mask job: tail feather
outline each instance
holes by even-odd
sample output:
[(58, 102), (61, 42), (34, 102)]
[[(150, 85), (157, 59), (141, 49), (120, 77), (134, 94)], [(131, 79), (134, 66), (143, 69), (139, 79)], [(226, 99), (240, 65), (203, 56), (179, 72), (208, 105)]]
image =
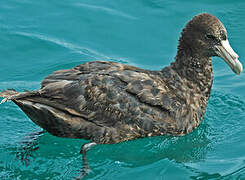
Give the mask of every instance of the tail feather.
[(10, 90), (4, 90), (0, 93), (0, 97), (3, 97), (4, 98), (0, 103), (1, 104), (5, 102), (13, 99), (13, 97), (17, 95), (18, 94), (20, 94), (18, 92), (12, 89)]
[(25, 92), (21, 92), (21, 93), (14, 90), (14, 89), (10, 89), (8, 90), (4, 90), (1, 92), (0, 93), (0, 97), (3, 97), (4, 98), (0, 103), (1, 104), (7, 101), (15, 100), (31, 96), (38, 94), (40, 94), (39, 91)]
[(12, 89), (7, 89), (9, 90), (4, 90), (0, 93), (0, 97), (2, 97), (6, 98), (6, 97), (18, 94), (18, 92), (16, 90)]

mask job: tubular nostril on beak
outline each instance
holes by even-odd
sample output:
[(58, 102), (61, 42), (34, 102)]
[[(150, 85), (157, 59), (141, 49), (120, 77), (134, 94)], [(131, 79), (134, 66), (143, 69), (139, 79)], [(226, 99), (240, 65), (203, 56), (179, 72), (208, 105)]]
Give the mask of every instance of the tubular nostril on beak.
[(240, 58), (239, 57), (237, 54), (233, 57), (236, 59)]
[(233, 59), (238, 59), (240, 57), (233, 51), (234, 52), (230, 54)]

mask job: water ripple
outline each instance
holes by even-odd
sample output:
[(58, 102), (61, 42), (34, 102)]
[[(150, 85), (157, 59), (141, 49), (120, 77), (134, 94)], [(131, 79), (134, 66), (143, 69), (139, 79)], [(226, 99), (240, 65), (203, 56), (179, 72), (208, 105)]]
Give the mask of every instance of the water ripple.
[(38, 81), (3, 81), (1, 82), (0, 83), (0, 90), (5, 90), (10, 88), (17, 89), (33, 88), (39, 87), (40, 86), (40, 82)]
[(45, 35), (33, 33), (23, 32), (13, 32), (13, 34), (14, 34), (31, 38), (33, 38), (48, 42), (49, 42), (62, 47), (70, 50), (77, 53), (91, 57), (97, 59), (109, 59), (111, 58), (94, 50), (71, 43), (67, 42), (68, 41), (63, 40), (53, 37)]
[(76, 3), (75, 6), (78, 6), (87, 8), (92, 9), (98, 11), (96, 10), (100, 10), (108, 13), (112, 15), (115, 15), (123, 17), (129, 19), (134, 19), (132, 20), (139, 19), (135, 17), (126, 13), (113, 9), (106, 7), (94, 5), (87, 4), (81, 3)]

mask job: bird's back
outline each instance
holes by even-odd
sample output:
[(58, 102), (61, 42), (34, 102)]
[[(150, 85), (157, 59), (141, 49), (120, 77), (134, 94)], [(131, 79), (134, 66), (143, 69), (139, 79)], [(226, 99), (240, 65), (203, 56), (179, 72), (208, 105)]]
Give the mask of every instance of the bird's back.
[[(18, 98), (18, 94), (13, 101), (37, 124), (55, 136), (90, 139), (97, 143), (116, 143), (141, 137), (150, 136), (163, 135), (167, 134), (172, 135), (181, 135), (192, 131), (195, 127), (199, 125), (204, 112), (195, 107), (190, 100), (190, 93), (184, 79), (180, 78), (176, 72), (171, 67), (167, 67), (161, 71), (149, 71), (134, 67), (113, 62), (94, 61), (83, 64), (69, 70), (63, 70), (57, 71), (47, 77), (43, 80), (41, 89), (35, 93), (26, 94), (24, 97)], [(198, 118), (196, 121), (192, 118)]]

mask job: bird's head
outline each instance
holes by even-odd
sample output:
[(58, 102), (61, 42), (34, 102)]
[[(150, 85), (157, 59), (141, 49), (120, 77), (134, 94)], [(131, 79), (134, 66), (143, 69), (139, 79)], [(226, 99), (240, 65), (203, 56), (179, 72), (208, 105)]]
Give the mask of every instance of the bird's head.
[(188, 51), (187, 52), (193, 56), (205, 57), (218, 56), (222, 58), (230, 67), (236, 74), (241, 74), (243, 67), (238, 58), (239, 56), (234, 52), (229, 43), (227, 36), (227, 32), (223, 24), (215, 16), (205, 13), (203, 13), (196, 16), (191, 20), (187, 23), (186, 27), (182, 30), (182, 35), (179, 41), (179, 51), (184, 49)]

